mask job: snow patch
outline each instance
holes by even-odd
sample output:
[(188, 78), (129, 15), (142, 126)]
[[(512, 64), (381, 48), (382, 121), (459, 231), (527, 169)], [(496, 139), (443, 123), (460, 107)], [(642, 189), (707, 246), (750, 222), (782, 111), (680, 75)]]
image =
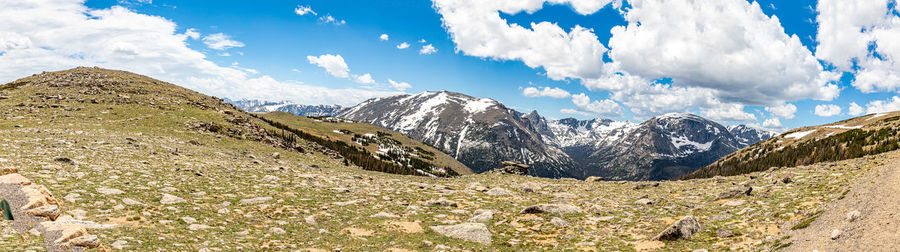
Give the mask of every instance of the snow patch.
[(474, 114), (481, 113), (485, 112), (489, 108), (497, 104), (494, 100), (486, 98), (481, 98), (483, 99), (480, 99), (469, 101), (465, 104), (464, 109), (470, 113)]
[(813, 130), (797, 132), (791, 133), (787, 135), (785, 135), (785, 138), (788, 138), (801, 139), (806, 136), (816, 131), (816, 129), (813, 129)]
[(880, 117), (884, 116), (890, 113), (886, 112), (882, 112), (884, 113), (878, 113), (874, 115), (869, 118), (865, 119), (867, 120), (870, 120)]
[[(671, 138), (671, 142), (675, 147), (679, 149), (684, 146), (693, 146), (696, 150), (703, 151), (710, 151), (713, 141), (710, 141), (706, 143), (700, 143), (692, 141), (684, 136), (679, 136)], [(690, 150), (689, 153), (693, 153)]]

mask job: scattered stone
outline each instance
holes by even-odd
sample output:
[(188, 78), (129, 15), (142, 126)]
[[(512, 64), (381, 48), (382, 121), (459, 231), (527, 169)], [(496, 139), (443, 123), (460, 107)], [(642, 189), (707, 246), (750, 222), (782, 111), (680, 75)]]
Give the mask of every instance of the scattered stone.
[(129, 205), (141, 205), (142, 203), (136, 200), (129, 198), (123, 198), (122, 201), (124, 204)]
[(718, 229), (716, 233), (719, 238), (729, 238), (734, 236), (734, 234), (733, 232), (723, 228), (722, 229)]
[(257, 197), (253, 198), (243, 199), (239, 201), (239, 204), (243, 205), (252, 204), (256, 204), (263, 203), (269, 201), (270, 201), (274, 198), (270, 197)]
[(835, 240), (841, 237), (842, 231), (839, 229), (834, 229), (831, 233), (830, 238), (831, 240)]
[(278, 227), (273, 227), (269, 229), (269, 232), (275, 234), (284, 234), (288, 233), (283, 229)]
[(657, 187), (661, 184), (658, 182), (654, 182), (656, 183), (646, 183), (635, 185), (633, 189), (636, 190), (645, 189), (643, 188), (650, 187)]
[(62, 162), (68, 164), (73, 165), (75, 164), (74, 161), (69, 158), (65, 157), (59, 157), (54, 159), (54, 161), (58, 162)]
[(56, 220), (58, 216), (59, 218), (60, 212), (60, 211), (57, 205), (45, 205), (43, 206), (31, 209), (26, 212), (26, 214), (34, 216), (38, 216), (45, 217), (51, 220)]
[(734, 207), (742, 205), (746, 203), (746, 201), (744, 200), (731, 200), (733, 201), (729, 201), (723, 204), (723, 206), (732, 207)]
[(491, 234), (486, 225), (482, 223), (462, 223), (464, 224), (451, 225), (431, 226), (430, 228), (434, 231), (445, 236), (485, 244), (491, 244)]
[(163, 193), (160, 202), (161, 203), (166, 205), (173, 204), (185, 203), (186, 201), (185, 199), (169, 194)]
[(536, 192), (541, 190), (542, 188), (539, 184), (531, 182), (528, 182), (520, 184), (514, 186), (518, 189), (523, 192)]
[(160, 191), (167, 192), (173, 192), (178, 191), (178, 189), (174, 187), (165, 187), (159, 190), (162, 190)]
[(524, 164), (514, 161), (502, 161), (501, 164), (502, 168), (497, 168), (490, 171), (492, 173), (506, 174), (517, 175), (527, 175), (530, 167), (528, 165)]
[(849, 222), (853, 222), (861, 217), (861, 213), (855, 209), (847, 214), (847, 216), (846, 220)]
[(124, 240), (118, 240), (114, 242), (111, 245), (114, 249), (121, 250), (127, 247), (127, 244), (128, 242)]
[(468, 222), (475, 223), (487, 223), (491, 221), (493, 217), (495, 211), (480, 209), (474, 211), (474, 216), (469, 219), (468, 218)]
[(194, 218), (190, 217), (185, 216), (187, 217), (182, 217), (181, 220), (188, 224), (191, 224), (196, 222), (198, 221)]
[(565, 214), (572, 214), (581, 213), (584, 211), (579, 207), (568, 204), (540, 204), (531, 206), (530, 206), (522, 210), (520, 214), (548, 213)]
[(394, 214), (384, 212), (380, 212), (369, 216), (372, 218), (399, 218), (399, 216)]
[(786, 177), (782, 178), (781, 182), (785, 184), (792, 183), (793, 181), (790, 176), (784, 176)]
[(456, 202), (455, 201), (451, 201), (445, 198), (441, 198), (439, 199), (435, 199), (426, 201), (425, 204), (431, 206), (441, 206), (456, 207), (458, 206)]
[(494, 188), (487, 191), (486, 194), (493, 196), (498, 196), (511, 194), (511, 192), (505, 189), (501, 188)]
[(123, 191), (118, 189), (112, 188), (97, 188), (96, 191), (101, 194), (108, 195), (116, 195), (126, 193)]
[(749, 186), (747, 186), (748, 187), (734, 189), (721, 193), (719, 196), (714, 199), (715, 200), (729, 199), (738, 197), (742, 195), (745, 195), (750, 196), (753, 189)]
[(693, 216), (687, 216), (677, 221), (653, 238), (653, 240), (668, 240), (672, 241), (680, 239), (688, 239), (695, 233), (699, 232), (701, 228), (700, 223)]
[(567, 221), (561, 218), (557, 217), (553, 217), (550, 222), (552, 224), (555, 226), (560, 227), (565, 227), (570, 225), (571, 224)]
[(317, 223), (317, 222), (314, 215), (309, 215), (311, 216), (308, 216), (304, 219), (307, 224), (312, 225), (316, 225)]
[(585, 181), (590, 182), (597, 182), (604, 181), (604, 179), (603, 177), (595, 176), (590, 176), (586, 178)]
[(211, 226), (200, 224), (192, 224), (188, 226), (189, 230), (194, 231), (199, 230), (212, 228)]
[(643, 198), (636, 200), (634, 203), (638, 205), (650, 205), (655, 203), (654, 201), (647, 198)]

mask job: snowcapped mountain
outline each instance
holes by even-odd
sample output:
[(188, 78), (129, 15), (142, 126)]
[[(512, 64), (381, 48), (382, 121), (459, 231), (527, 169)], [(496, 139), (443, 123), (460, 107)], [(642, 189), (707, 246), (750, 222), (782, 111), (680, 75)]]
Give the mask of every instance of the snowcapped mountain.
[(473, 97), (453, 92), (442, 91), (440, 92), (426, 92), (414, 95), (404, 95), (368, 100), (343, 112), (339, 116), (351, 120), (373, 124), (400, 132), (440, 149), (458, 160), (476, 172), (482, 172), (499, 167), (501, 161), (513, 160), (532, 165), (531, 175), (546, 177), (577, 177), (579, 174), (568, 174), (568, 167), (575, 167), (568, 155), (561, 150), (547, 144), (531, 123), (519, 113), (491, 99)]
[(518, 113), (491, 99), (476, 98), (457, 93), (442, 91), (372, 99), (346, 110), (338, 116), (351, 120), (373, 124), (400, 132), (441, 149), (478, 173), (499, 167), (500, 161), (511, 160), (533, 165), (532, 175), (548, 177), (576, 177), (600, 176), (615, 180), (660, 180), (673, 178), (689, 173), (741, 148), (772, 136), (772, 132), (741, 125), (728, 127), (692, 114), (673, 113), (658, 116), (640, 124), (606, 119), (579, 120), (571, 118), (549, 121), (535, 111), (527, 114)]
[(264, 113), (277, 111), (286, 112), (299, 116), (334, 116), (340, 113), (345, 108), (339, 105), (306, 105), (298, 104), (286, 101), (276, 102), (253, 100), (245, 100), (235, 101), (225, 100), (250, 113)]

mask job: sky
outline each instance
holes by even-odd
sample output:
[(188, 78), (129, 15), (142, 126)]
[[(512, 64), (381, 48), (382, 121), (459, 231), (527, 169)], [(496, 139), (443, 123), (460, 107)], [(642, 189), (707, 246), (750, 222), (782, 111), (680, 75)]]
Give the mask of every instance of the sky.
[(0, 2), (0, 82), (4, 83), (36, 73), (85, 66), (98, 66), (143, 74), (218, 97), (234, 99), (286, 100), (304, 104), (337, 104), (351, 106), (369, 98), (443, 90), (493, 99), (524, 113), (536, 110), (547, 118), (606, 118), (639, 122), (670, 111), (694, 113), (727, 125), (747, 124), (780, 131), (798, 127), (829, 123), (869, 113), (900, 110), (900, 62), (900, 17), (895, 0), (783, 0), (779, 1), (711, 0), (681, 1), (645, 0), (433, 0), (353, 1), (331, 0), (260, 1), (74, 0), (34, 0)]

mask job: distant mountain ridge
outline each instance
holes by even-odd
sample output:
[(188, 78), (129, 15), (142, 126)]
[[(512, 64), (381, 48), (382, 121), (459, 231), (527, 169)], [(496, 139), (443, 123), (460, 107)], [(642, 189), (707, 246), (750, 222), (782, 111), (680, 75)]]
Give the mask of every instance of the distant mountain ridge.
[(772, 132), (742, 125), (728, 127), (695, 115), (674, 113), (655, 117), (641, 124), (605, 119), (578, 120), (571, 118), (550, 121), (535, 112), (524, 114), (508, 108), (496, 101), (484, 98), (477, 98), (454, 92), (440, 91), (371, 99), (342, 112), (339, 116), (351, 120), (368, 123), (398, 131), (441, 149), (479, 173), (498, 167), (501, 160), (513, 160), (532, 165), (531, 175), (546, 177), (574, 177), (601, 176), (616, 180), (661, 180), (674, 178), (689, 173), (739, 149), (776, 135)]
[(285, 101), (276, 102), (255, 100), (242, 100), (234, 101), (226, 99), (224, 100), (248, 112), (253, 113), (284, 112), (290, 113), (299, 116), (319, 117), (324, 116), (335, 116), (347, 108), (340, 105), (306, 105)]

